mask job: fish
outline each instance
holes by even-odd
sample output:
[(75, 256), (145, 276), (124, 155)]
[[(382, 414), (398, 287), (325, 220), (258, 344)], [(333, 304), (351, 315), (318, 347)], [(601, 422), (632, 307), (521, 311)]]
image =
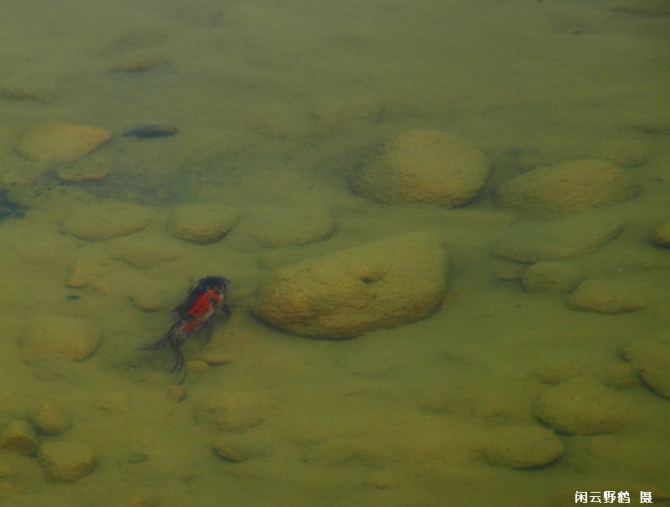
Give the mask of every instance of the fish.
[(219, 314), (228, 319), (232, 313), (226, 303), (230, 281), (226, 278), (215, 276), (208, 276), (198, 280), (188, 291), (186, 301), (172, 310), (179, 318), (171, 327), (168, 332), (159, 339), (142, 346), (139, 350), (157, 350), (170, 347), (174, 355), (175, 363), (169, 373), (181, 373), (181, 378), (178, 384), (182, 384), (186, 376), (186, 363), (180, 346), (189, 338), (193, 337), (206, 344), (210, 341), (213, 330), (212, 318)]

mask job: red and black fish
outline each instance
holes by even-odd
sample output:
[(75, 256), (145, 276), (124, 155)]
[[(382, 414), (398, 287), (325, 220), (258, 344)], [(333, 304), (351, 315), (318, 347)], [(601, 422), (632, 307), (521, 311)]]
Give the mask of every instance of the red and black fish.
[(189, 289), (186, 301), (172, 310), (178, 314), (179, 319), (162, 338), (141, 347), (142, 350), (156, 350), (170, 347), (174, 353), (175, 363), (169, 373), (183, 372), (179, 385), (184, 381), (186, 374), (186, 366), (184, 357), (181, 351), (181, 346), (187, 338), (193, 336), (205, 344), (211, 339), (213, 326), (212, 319), (215, 315), (220, 313), (226, 318), (230, 317), (230, 310), (225, 303), (227, 297), (230, 281), (223, 277), (209, 276), (199, 280)]

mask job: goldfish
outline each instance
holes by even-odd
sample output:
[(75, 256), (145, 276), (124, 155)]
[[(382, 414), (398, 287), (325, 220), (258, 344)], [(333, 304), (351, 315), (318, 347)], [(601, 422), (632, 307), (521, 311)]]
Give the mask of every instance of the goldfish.
[(198, 280), (188, 291), (187, 300), (172, 311), (177, 314), (178, 319), (164, 336), (141, 347), (141, 350), (158, 350), (164, 348), (172, 349), (175, 361), (170, 373), (181, 373), (180, 385), (186, 378), (186, 363), (180, 346), (190, 337), (195, 337), (205, 344), (211, 340), (213, 327), (212, 320), (215, 315), (221, 314), (226, 318), (230, 317), (230, 308), (225, 304), (230, 283), (226, 278), (214, 276), (208, 276)]

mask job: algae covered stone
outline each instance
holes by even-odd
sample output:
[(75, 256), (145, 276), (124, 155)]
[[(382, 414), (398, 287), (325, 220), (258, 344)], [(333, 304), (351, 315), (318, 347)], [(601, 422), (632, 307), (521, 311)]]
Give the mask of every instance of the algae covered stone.
[(97, 241), (120, 236), (124, 236), (141, 230), (147, 227), (152, 220), (154, 215), (152, 210), (143, 206), (130, 203), (105, 203), (80, 208), (64, 220), (61, 230), (78, 238), (90, 241)]
[(351, 182), (352, 189), (362, 196), (390, 204), (409, 204), (414, 203), (437, 204), (452, 208), (464, 205), (478, 194), (489, 174), (490, 162), (485, 154), (467, 142), (439, 131), (431, 130), (412, 130), (401, 134), (388, 144), (381, 155), (363, 168)]
[(236, 224), (239, 218), (238, 213), (230, 207), (214, 204), (192, 204), (178, 207), (173, 213), (168, 224), (168, 231), (177, 238), (199, 244), (206, 244), (214, 242), (224, 237)]
[(33, 319), (22, 336), (20, 342), (23, 354), (23, 359), (27, 362), (35, 362), (43, 360), (61, 359), (69, 362), (80, 361), (94, 353), (100, 342), (100, 334), (97, 328), (87, 322), (77, 319), (60, 315), (42, 315)]
[(447, 254), (436, 235), (428, 233), (412, 233), (391, 237), (371, 243), (300, 262), (281, 269), (259, 289), (254, 311), (257, 316), (275, 326), (299, 335), (337, 339), (351, 337), (370, 331), (403, 325), (426, 317), (435, 310), (445, 294), (447, 270)]
[(38, 461), (50, 478), (56, 481), (69, 483), (73, 483), (92, 472), (96, 466), (97, 462), (96, 457), (92, 450), (87, 446), (77, 442), (57, 441), (44, 444), (40, 448), (38, 454)]
[(619, 430), (626, 420), (630, 408), (623, 397), (618, 392), (608, 388), (593, 379), (577, 377), (557, 386), (550, 387), (540, 395), (534, 407), (534, 413), (535, 417), (560, 433), (587, 435), (609, 433)]
[(111, 133), (103, 129), (88, 126), (58, 122), (50, 122), (33, 126), (24, 131), (21, 135), (16, 149), (18, 153), (28, 159), (46, 162), (50, 161), (61, 162), (69, 162), (83, 157), (111, 139)]
[(558, 436), (552, 431), (541, 426), (521, 425), (496, 427), (489, 432), (481, 450), (487, 462), (493, 465), (517, 469), (527, 469), (545, 466), (559, 459), (565, 453), (565, 446)]
[(533, 213), (561, 213), (572, 212), (619, 203), (635, 196), (639, 190), (639, 186), (627, 172), (604, 161), (586, 159), (566, 162), (540, 168), (515, 177), (501, 185), (497, 190), (498, 201), (502, 206), (517, 208)]

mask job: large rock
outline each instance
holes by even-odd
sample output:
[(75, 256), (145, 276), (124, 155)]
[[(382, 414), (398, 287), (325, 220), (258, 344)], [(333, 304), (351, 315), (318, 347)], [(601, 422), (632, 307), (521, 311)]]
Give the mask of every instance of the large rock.
[(65, 219), (62, 225), (61, 230), (78, 238), (93, 241), (97, 241), (129, 234), (142, 230), (152, 221), (154, 215), (151, 209), (139, 205), (128, 203), (106, 203), (81, 208)]
[(97, 348), (100, 342), (100, 335), (98, 329), (86, 322), (76, 319), (59, 315), (46, 315), (36, 317), (28, 327), (20, 341), (24, 360), (28, 362), (35, 362), (43, 360), (58, 359), (69, 361), (80, 361), (91, 355)]
[(21, 134), (17, 147), (17, 152), (26, 158), (38, 161), (68, 162), (83, 157), (111, 139), (111, 135), (108, 131), (98, 128), (80, 125), (56, 122), (38, 124), (28, 129)]
[(502, 206), (519, 208), (532, 213), (559, 213), (572, 212), (617, 203), (634, 197), (640, 188), (625, 171), (614, 166), (607, 162), (595, 160), (577, 160), (543, 167), (515, 177), (501, 185), (497, 190), (497, 199)]
[(437, 306), (444, 296), (447, 270), (447, 255), (436, 235), (424, 233), (413, 233), (389, 238), (304, 261), (282, 269), (259, 289), (254, 313), (263, 320), (290, 332), (307, 336), (331, 338), (344, 338), (356, 336), (369, 331), (402, 325), (428, 316)]
[(382, 155), (364, 168), (351, 182), (352, 189), (363, 196), (391, 204), (424, 203), (455, 207), (464, 205), (477, 195), (489, 174), (489, 160), (485, 154), (466, 142), (438, 131), (430, 130), (411, 130), (400, 135), (387, 145)]

